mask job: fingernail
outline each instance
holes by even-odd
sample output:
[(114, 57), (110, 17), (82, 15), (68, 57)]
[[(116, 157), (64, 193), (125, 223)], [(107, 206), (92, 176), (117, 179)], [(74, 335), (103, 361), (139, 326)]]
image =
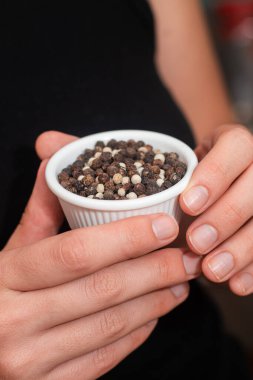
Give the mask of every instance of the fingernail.
[(154, 233), (159, 240), (167, 240), (175, 236), (177, 232), (178, 228), (176, 221), (171, 217), (167, 216), (160, 216), (160, 217), (153, 220), (152, 223), (152, 228)]
[(253, 276), (249, 273), (242, 273), (237, 281), (238, 281), (238, 284), (242, 291), (242, 293), (246, 293), (245, 294), (252, 288), (253, 288)]
[(232, 254), (228, 252), (223, 252), (219, 254), (210, 259), (207, 264), (212, 273), (213, 273), (218, 280), (221, 280), (226, 276), (233, 270), (235, 263), (234, 264), (234, 259)]
[(208, 189), (202, 186), (196, 186), (194, 187), (193, 187), (189, 190), (183, 195), (183, 199), (185, 204), (191, 211), (196, 212), (202, 208), (207, 202), (209, 197), (209, 194)]
[(202, 257), (193, 253), (190, 252), (183, 255), (183, 260), (185, 268), (187, 274), (192, 275), (193, 275), (197, 274), (201, 272), (201, 265)]
[(188, 284), (186, 283), (182, 283), (184, 284), (181, 284), (174, 286), (170, 288), (171, 292), (175, 295), (176, 298), (179, 298), (188, 293)]
[(192, 245), (201, 253), (203, 253), (211, 248), (213, 244), (217, 241), (218, 237), (218, 233), (216, 229), (212, 226), (206, 224), (201, 226), (194, 229), (189, 236), (189, 239)]

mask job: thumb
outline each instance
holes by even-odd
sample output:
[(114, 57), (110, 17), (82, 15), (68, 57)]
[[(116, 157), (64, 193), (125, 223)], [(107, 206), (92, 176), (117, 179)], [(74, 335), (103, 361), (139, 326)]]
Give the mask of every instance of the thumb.
[(7, 250), (12, 249), (31, 244), (45, 238), (56, 234), (63, 221), (63, 216), (60, 205), (56, 197), (51, 193), (46, 184), (45, 179), (45, 168), (48, 160), (43, 160), (39, 168), (35, 184), (30, 198), (19, 224), (7, 243), (4, 249)]

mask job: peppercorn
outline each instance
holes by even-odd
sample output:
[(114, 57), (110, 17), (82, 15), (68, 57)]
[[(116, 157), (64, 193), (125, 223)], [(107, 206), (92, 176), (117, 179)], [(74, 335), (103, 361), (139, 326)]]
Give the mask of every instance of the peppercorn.
[(80, 154), (77, 158), (77, 160), (79, 160), (83, 162), (84, 164), (85, 158), (84, 154)]
[(96, 158), (92, 161), (91, 168), (95, 170), (101, 167), (103, 163), (103, 162), (100, 157), (98, 158)]
[(122, 140), (119, 140), (117, 144), (118, 148), (122, 150), (122, 149), (126, 149), (127, 147), (127, 142)]
[(110, 190), (104, 192), (104, 199), (107, 200), (114, 200), (114, 195), (113, 191), (108, 191)]
[(94, 177), (92, 175), (88, 174), (89, 175), (84, 175), (84, 179), (83, 177), (82, 182), (86, 185), (84, 186), (88, 186), (91, 185), (94, 181)]
[(122, 197), (124, 197), (126, 193), (125, 189), (122, 187), (121, 186), (118, 190), (118, 195)]
[(121, 183), (122, 179), (123, 178), (121, 174), (117, 173), (115, 175), (114, 173), (113, 180), (115, 184), (117, 184)]
[(137, 152), (136, 149), (135, 149), (131, 147), (127, 147), (126, 151), (129, 158), (135, 159), (136, 157)]
[(105, 162), (103, 163), (101, 168), (102, 168), (104, 172), (106, 172), (108, 167), (110, 166), (110, 163), (109, 162)]
[(110, 178), (108, 174), (103, 172), (99, 174), (98, 177), (98, 182), (104, 184), (108, 181), (109, 181), (109, 177)]
[(173, 152), (167, 152), (163, 153), (160, 149), (153, 149), (152, 145), (131, 139), (127, 141), (111, 139), (106, 145), (103, 141), (97, 141), (94, 149), (85, 149), (84, 153), (79, 155), (72, 165), (69, 165), (58, 174), (59, 183), (66, 189), (75, 194), (90, 198), (99, 199), (112, 199), (116, 200), (133, 199), (161, 192), (169, 188), (181, 180), (185, 174), (187, 166), (184, 162), (180, 161), (177, 153)]
[(138, 140), (136, 144), (138, 148), (139, 148), (145, 145), (145, 143), (141, 140), (139, 140), (139, 142)]
[(90, 175), (94, 177), (95, 175), (95, 171), (92, 169), (88, 167), (86, 168), (85, 168), (81, 171), (83, 171), (83, 174), (84, 176), (89, 174)]
[(95, 183), (93, 183), (93, 184), (85, 189), (86, 196), (91, 195), (96, 195), (97, 191), (96, 186), (97, 188), (97, 184)]
[(181, 178), (180, 177), (178, 174), (174, 173), (169, 177), (170, 182), (173, 184), (173, 185), (179, 182)]
[(120, 167), (118, 171), (120, 175), (121, 173), (122, 177), (126, 176), (126, 170), (124, 168)]
[(106, 147), (105, 146), (104, 142), (99, 140), (99, 142), (98, 140), (95, 144), (95, 147), (97, 147), (97, 146), (102, 148)]
[(115, 186), (112, 180), (108, 181), (103, 185), (105, 185), (105, 189), (109, 191), (113, 191), (115, 190)]
[(167, 178), (169, 178), (175, 171), (173, 167), (171, 165), (166, 171), (165, 175), (166, 175)]
[(72, 170), (77, 169), (81, 169), (83, 166), (83, 161), (79, 160), (76, 160), (72, 165)]
[(131, 176), (131, 181), (134, 185), (140, 183), (141, 183), (141, 177), (137, 174), (133, 174), (135, 175)]
[(160, 167), (158, 165), (155, 165), (151, 166), (151, 171), (155, 174), (159, 174), (160, 172)]
[(154, 184), (149, 183), (149, 184), (146, 185), (146, 195), (152, 195), (158, 192), (159, 191), (159, 187), (156, 183)]
[(138, 195), (144, 194), (146, 189), (144, 184), (140, 183), (136, 183), (138, 184), (135, 184), (134, 189), (133, 187), (134, 192)]
[(59, 182), (64, 181), (69, 179), (69, 176), (66, 171), (62, 171), (62, 172), (58, 174), (58, 178)]
[(98, 175), (104, 174), (104, 172), (102, 168), (100, 168), (96, 169), (96, 173), (95, 171), (96, 176), (100, 176)]
[(96, 188), (97, 192), (100, 193), (104, 193), (105, 187), (104, 189), (104, 185), (99, 183)]
[(173, 160), (177, 160), (179, 158), (178, 154), (174, 152), (171, 152), (167, 154), (169, 158)]
[(82, 182), (78, 181), (75, 183), (75, 187), (78, 192), (82, 191), (84, 188), (84, 184)]
[(132, 185), (129, 181), (128, 183), (122, 184), (122, 188), (123, 187), (125, 191), (129, 191), (132, 187)]
[(163, 185), (164, 181), (164, 180), (160, 178), (156, 180), (157, 185), (160, 187)]
[(177, 167), (176, 168), (176, 174), (181, 178), (184, 176), (186, 171), (183, 167), (179, 166)]
[(75, 187), (70, 185), (71, 186), (66, 187), (66, 191), (67, 190), (72, 193), (77, 194), (77, 191)]
[(112, 153), (108, 152), (103, 152), (100, 157), (100, 159), (104, 162), (111, 162), (112, 160)]
[(167, 189), (171, 187), (172, 185), (172, 184), (169, 180), (165, 180), (163, 184), (163, 188)]
[(62, 172), (64, 172), (70, 176), (72, 172), (72, 167), (73, 166), (69, 165), (67, 167), (62, 170)]
[(63, 188), (68, 189), (66, 188), (70, 186), (70, 184), (69, 180), (62, 180), (60, 183)]
[(145, 154), (144, 161), (146, 163), (152, 163), (154, 159), (155, 154), (153, 152), (149, 152), (149, 151)]
[(82, 170), (80, 169), (74, 169), (72, 172), (72, 176), (76, 179), (81, 175), (83, 174)]
[(107, 146), (111, 148), (112, 149), (116, 149), (117, 145), (117, 141), (115, 139), (111, 139), (107, 144)]
[(133, 159), (128, 157), (124, 157), (123, 161), (126, 165), (127, 167), (134, 164), (135, 160), (133, 160)]
[(93, 156), (94, 152), (94, 150), (90, 149), (85, 149), (83, 156), (84, 160), (84, 162), (86, 162)]
[(111, 166), (108, 166), (107, 170), (107, 174), (111, 177), (113, 177), (117, 172), (118, 174), (119, 169), (118, 167), (114, 165), (109, 165)]
[(137, 197), (137, 195), (133, 192), (131, 192), (127, 194), (126, 197), (128, 199), (136, 199)]

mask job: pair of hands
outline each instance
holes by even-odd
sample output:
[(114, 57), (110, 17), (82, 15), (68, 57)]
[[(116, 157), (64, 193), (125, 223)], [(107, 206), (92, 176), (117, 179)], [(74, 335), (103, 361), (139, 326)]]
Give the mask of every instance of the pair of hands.
[(202, 259), (202, 270), (209, 279), (216, 282), (228, 281), (231, 290), (240, 295), (250, 294), (253, 290), (252, 212), (253, 208), (251, 186), (253, 178), (253, 140), (251, 134), (242, 127), (230, 126), (218, 129), (210, 139), (198, 147), (196, 151), (201, 161), (194, 173), (190, 184), (180, 199), (182, 209), (189, 215), (197, 216), (186, 232), (188, 248), (163, 248), (174, 241), (178, 234), (178, 226), (172, 218), (163, 214), (132, 218), (104, 225), (72, 231), (56, 236), (63, 219), (60, 208), (54, 196), (48, 190), (44, 180), (44, 171), (48, 158), (61, 147), (76, 138), (56, 132), (46, 132), (38, 138), (36, 147), (42, 162), (31, 198), (20, 223), (0, 256), (0, 301), (5, 307), (0, 316), (0, 376), (5, 379), (84, 379), (94, 379), (108, 371), (146, 340), (155, 327), (158, 318), (171, 310), (186, 299), (188, 292), (188, 281), (199, 275)]

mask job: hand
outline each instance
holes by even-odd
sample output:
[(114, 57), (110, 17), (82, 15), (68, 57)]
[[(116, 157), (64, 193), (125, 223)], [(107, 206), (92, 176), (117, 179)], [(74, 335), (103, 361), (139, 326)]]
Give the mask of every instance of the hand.
[(210, 280), (216, 282), (228, 281), (231, 290), (238, 295), (247, 295), (253, 292), (253, 194), (252, 190), (253, 184), (253, 136), (245, 127), (236, 126), (223, 126), (216, 131), (211, 138), (206, 140), (203, 144), (196, 148), (196, 152), (201, 161), (195, 171), (188, 187), (179, 199), (183, 211), (190, 215), (198, 216), (187, 230), (187, 242), (192, 251), (201, 255), (207, 255), (202, 263), (202, 269), (206, 277)]
[[(186, 299), (188, 292), (187, 281), (195, 277), (199, 269), (199, 258), (190, 254), (184, 255), (181, 249), (160, 249), (174, 240), (178, 232), (178, 227), (175, 220), (164, 214), (135, 217), (112, 223), (88, 228), (82, 228), (55, 236), (62, 221), (62, 215), (57, 201), (47, 188), (44, 179), (45, 160), (43, 160), (30, 201), (19, 225), (0, 256), (0, 302), (3, 306), (0, 316), (0, 378), (6, 379), (30, 380), (83, 379), (84, 373), (86, 379), (94, 379), (108, 371), (146, 340), (155, 327), (157, 319), (174, 308)], [(50, 140), (51, 145), (55, 134), (58, 142), (67, 143), (66, 136), (55, 132)], [(48, 133), (37, 142), (38, 152), (43, 156), (42, 140), (48, 138)], [(50, 150), (52, 146), (47, 145), (47, 153), (51, 154)]]

